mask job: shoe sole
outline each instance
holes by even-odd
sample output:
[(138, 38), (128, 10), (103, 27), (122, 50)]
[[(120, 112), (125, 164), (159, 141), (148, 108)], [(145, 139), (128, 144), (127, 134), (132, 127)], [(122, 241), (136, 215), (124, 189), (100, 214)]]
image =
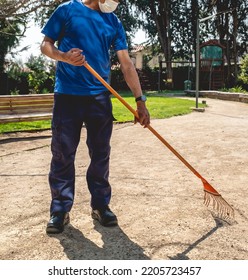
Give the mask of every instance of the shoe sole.
[(103, 223), (102, 219), (98, 216), (100, 215), (95, 214), (97, 213), (92, 212), (91, 215), (93, 219), (98, 221), (102, 226), (109, 227), (117, 226), (118, 225), (118, 221), (116, 220), (110, 221), (107, 223)]
[(62, 228), (53, 227), (51, 226), (52, 227), (47, 227), (46, 232), (48, 234), (58, 234), (63, 232), (64, 231), (64, 227)]

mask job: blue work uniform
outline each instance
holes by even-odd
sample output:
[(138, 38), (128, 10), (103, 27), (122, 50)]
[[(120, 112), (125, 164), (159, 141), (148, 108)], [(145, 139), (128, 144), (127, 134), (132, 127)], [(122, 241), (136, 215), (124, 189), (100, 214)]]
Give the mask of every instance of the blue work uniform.
[[(75, 66), (59, 61), (56, 68), (54, 96), (54, 106), (52, 124), (52, 141), (51, 145), (52, 157), (49, 175), (49, 181), (52, 195), (51, 212), (69, 212), (73, 204), (75, 189), (75, 157), (80, 138), (81, 129), (84, 123), (87, 130), (87, 137), (86, 142), (89, 150), (90, 162), (86, 176), (89, 190), (91, 194), (91, 208), (98, 209), (109, 204), (111, 196), (111, 187), (108, 180), (109, 174), (110, 141), (113, 125), (112, 106), (109, 94), (106, 93), (106, 88), (84, 67)], [(80, 1), (72, 0), (62, 4), (56, 9), (43, 28), (42, 33), (56, 42), (57, 40), (59, 50), (66, 52), (73, 48), (82, 49), (88, 63), (108, 82), (110, 73), (110, 50), (111, 46), (115, 51), (127, 49), (125, 32), (121, 23), (114, 13), (104, 13), (89, 8)]]

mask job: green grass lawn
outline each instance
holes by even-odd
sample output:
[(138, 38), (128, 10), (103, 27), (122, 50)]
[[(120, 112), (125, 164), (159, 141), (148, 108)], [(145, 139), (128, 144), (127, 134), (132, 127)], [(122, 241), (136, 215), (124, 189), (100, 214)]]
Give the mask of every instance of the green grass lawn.
[[(187, 114), (191, 112), (191, 107), (195, 107), (195, 101), (191, 100), (171, 97), (167, 97), (167, 92), (163, 92), (159, 93), (155, 92), (146, 92), (147, 98), (147, 107), (150, 113), (151, 119), (159, 119), (168, 118), (174, 116)], [(0, 124), (0, 133), (4, 133), (11, 132), (36, 130), (49, 129), (51, 126), (51, 121), (34, 121), (32, 122), (22, 122), (12, 123)], [(122, 122), (133, 121), (134, 117), (132, 113), (116, 98), (114, 97), (112, 98), (113, 108), (113, 113), (118, 122)], [(133, 96), (131, 92), (120, 92), (120, 94), (135, 110), (136, 106), (135, 101)], [(199, 108), (203, 106), (202, 104), (199, 104)]]

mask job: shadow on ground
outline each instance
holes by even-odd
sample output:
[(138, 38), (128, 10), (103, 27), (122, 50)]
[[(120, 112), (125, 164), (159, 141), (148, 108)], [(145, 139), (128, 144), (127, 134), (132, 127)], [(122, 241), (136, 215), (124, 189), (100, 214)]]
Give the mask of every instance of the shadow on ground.
[(86, 238), (81, 231), (71, 225), (68, 225), (62, 234), (54, 235), (50, 235), (50, 237), (57, 238), (60, 242), (68, 259), (73, 260), (133, 260), (137, 259), (142, 260), (149, 260), (149, 257), (145, 255), (142, 248), (128, 237), (119, 226), (109, 228), (103, 227), (94, 221), (94, 230), (100, 233), (102, 241), (102, 245), (99, 245)]

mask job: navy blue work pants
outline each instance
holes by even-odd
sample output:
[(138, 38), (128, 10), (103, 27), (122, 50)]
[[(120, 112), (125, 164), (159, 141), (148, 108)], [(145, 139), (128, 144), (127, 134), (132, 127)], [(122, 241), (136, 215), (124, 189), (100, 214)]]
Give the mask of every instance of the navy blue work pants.
[(91, 208), (100, 208), (109, 204), (111, 196), (111, 187), (108, 180), (109, 174), (110, 141), (113, 125), (112, 104), (108, 93), (103, 93), (96, 96), (80, 96), (60, 94), (55, 94), (54, 99), (54, 106), (52, 124), (52, 140), (51, 145), (52, 157), (49, 175), (49, 181), (52, 198), (50, 212), (69, 212), (73, 205), (75, 189), (75, 167), (74, 162), (77, 149), (80, 139), (80, 135), (83, 124), (85, 124), (87, 132), (87, 137), (86, 142), (89, 150), (90, 162), (86, 176), (88, 188), (91, 194)]

